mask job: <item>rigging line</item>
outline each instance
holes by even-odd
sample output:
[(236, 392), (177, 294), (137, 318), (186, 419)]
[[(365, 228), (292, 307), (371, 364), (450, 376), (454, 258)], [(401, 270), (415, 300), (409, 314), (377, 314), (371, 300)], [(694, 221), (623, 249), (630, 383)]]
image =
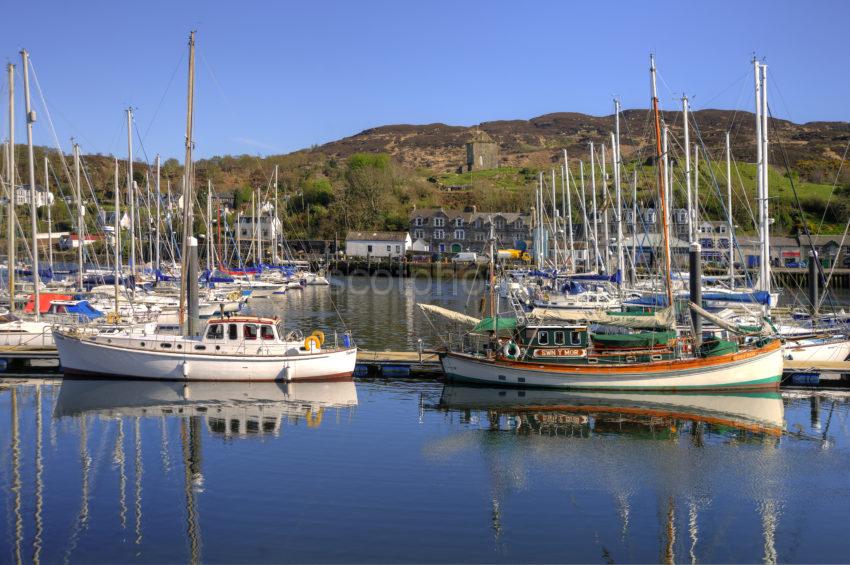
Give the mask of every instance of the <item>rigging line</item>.
[(176, 75), (182, 64), (182, 63), (186, 56), (185, 50), (181, 48), (181, 55), (179, 60), (173, 71), (165, 89), (158, 103), (146, 129), (143, 137), (146, 138), (157, 117), (160, 110), (173, 82)]
[(47, 103), (42, 91), (36, 70), (30, 57), (30, 68), (32, 71), (34, 82), (40, 98), (42, 108), (47, 118), (48, 123), (56, 145), (62, 166), (68, 180), (69, 185), (73, 186), (74, 182), (71, 172), (60, 143)]
[[(822, 230), (826, 214), (832, 201), (840, 176), (842, 170), (847, 157), (848, 151), (850, 148), (850, 139), (848, 139), (848, 143), (845, 147), (840, 164), (835, 176), (826, 205), (822, 214), (816, 233), (820, 234)], [(787, 112), (790, 117), (790, 112), (787, 107), (783, 94), (774, 73), (771, 78), (772, 84), (772, 89), (775, 90)]]
[[(805, 218), (805, 213), (801, 205), (796, 187), (792, 175), (786, 151), (780, 136), (776, 136), (775, 144), (779, 147), (787, 175), (800, 216), (803, 229), (803, 235), (807, 238), (810, 251), (810, 257), (815, 257), (816, 253), (814, 243)], [(815, 264), (819, 281), (826, 281), (824, 287), (825, 291), (824, 296), (818, 304), (822, 303), (826, 298), (830, 298), (830, 304), (835, 311), (835, 305), (832, 300), (830, 291), (828, 292), (829, 279), (826, 279), (823, 269), (823, 266), (818, 260)], [(773, 118), (775, 124), (776, 119), (768, 106), (767, 111), (769, 117)], [(833, 265), (830, 275), (831, 276), (834, 269)]]

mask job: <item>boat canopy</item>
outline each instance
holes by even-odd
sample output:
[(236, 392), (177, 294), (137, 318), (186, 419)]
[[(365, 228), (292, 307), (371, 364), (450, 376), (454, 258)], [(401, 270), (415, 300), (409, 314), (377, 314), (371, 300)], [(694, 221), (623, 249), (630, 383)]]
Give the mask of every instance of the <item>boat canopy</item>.
[(650, 348), (669, 344), (667, 343), (676, 337), (676, 331), (643, 331), (638, 333), (626, 334), (606, 334), (592, 333), (591, 338), (595, 345), (607, 348)]
[(104, 316), (104, 314), (92, 307), (90, 303), (84, 299), (75, 303), (66, 305), (66, 311), (69, 313), (76, 314), (81, 321), (86, 320), (90, 320)]
[[(511, 332), (516, 329), (517, 323), (517, 319), (514, 317), (496, 317), (495, 325), (497, 332), (506, 331)], [(476, 324), (476, 325), (471, 331), (471, 333), (483, 333), (493, 331), (494, 327), (494, 322), (492, 317), (486, 317)]]
[[(72, 300), (72, 295), (53, 293), (41, 293), (39, 296), (39, 313), (43, 314), (49, 311), (52, 302), (58, 300)], [(25, 313), (34, 313), (35, 302), (34, 295), (30, 295), (29, 299), (24, 308)]]

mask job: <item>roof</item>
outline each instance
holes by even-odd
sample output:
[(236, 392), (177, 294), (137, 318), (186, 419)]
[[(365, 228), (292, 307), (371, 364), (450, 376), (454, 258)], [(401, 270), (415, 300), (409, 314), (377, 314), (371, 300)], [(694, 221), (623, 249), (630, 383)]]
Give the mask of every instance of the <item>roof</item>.
[(408, 232), (364, 231), (351, 231), (347, 233), (346, 241), (397, 241), (401, 242), (406, 241), (409, 236)]
[(411, 211), (410, 218), (423, 217), (432, 217), (438, 214), (444, 215), (449, 219), (462, 218), (465, 223), (471, 223), (479, 219), (486, 225), (490, 218), (503, 217), (507, 223), (513, 223), (518, 219), (522, 219), (524, 223), (529, 224), (531, 217), (530, 213), (504, 212), (466, 212), (458, 210), (448, 210), (441, 208), (418, 208)]
[[(638, 234), (636, 240), (637, 246), (644, 247), (651, 247), (660, 248), (663, 244), (663, 236), (658, 233), (650, 233), (646, 234)], [(672, 235), (669, 238), (670, 248), (689, 248), (689, 243)], [(634, 238), (632, 236), (624, 238), (622, 245), (625, 247), (632, 247)]]

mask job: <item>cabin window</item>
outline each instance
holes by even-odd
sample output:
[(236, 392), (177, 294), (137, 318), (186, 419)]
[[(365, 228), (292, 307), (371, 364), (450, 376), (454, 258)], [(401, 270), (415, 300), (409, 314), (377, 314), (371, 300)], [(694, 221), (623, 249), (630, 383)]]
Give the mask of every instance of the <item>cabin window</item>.
[(207, 334), (207, 339), (219, 340), (224, 338), (224, 324), (213, 324), (208, 327)]
[(548, 345), (549, 343), (549, 339), (548, 332), (544, 331), (540, 331), (538, 334), (538, 343), (541, 345)]
[(553, 343), (556, 345), (564, 345), (564, 332), (562, 331), (555, 331), (554, 334), (553, 339)]
[(261, 325), (261, 338), (264, 340), (274, 340), (275, 338), (274, 331), (270, 325)]
[(257, 326), (254, 324), (245, 324), (243, 327), (243, 336), (245, 340), (257, 340)]
[(579, 345), (582, 343), (581, 332), (576, 331), (572, 331), (571, 333), (570, 331), (570, 344), (573, 345)]
[(373, 251), (373, 246), (371, 245), (367, 245), (367, 251), (368, 253), (372, 253)]
[(228, 327), (228, 338), (231, 340), (237, 340), (238, 338), (238, 325), (236, 324), (229, 324)]

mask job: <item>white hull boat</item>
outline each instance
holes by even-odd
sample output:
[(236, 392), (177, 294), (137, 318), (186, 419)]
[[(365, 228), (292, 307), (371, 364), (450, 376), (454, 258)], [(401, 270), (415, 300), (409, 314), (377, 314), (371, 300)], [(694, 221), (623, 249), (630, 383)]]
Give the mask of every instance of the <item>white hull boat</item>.
[(291, 381), (350, 379), (354, 372), (357, 349), (352, 346), (322, 348), (323, 335), (317, 332), (302, 341), (299, 334), (282, 337), (282, 329), (271, 319), (246, 317), (213, 319), (208, 322), (204, 337), (189, 337), (159, 334), (149, 335), (116, 331), (88, 334), (75, 331), (55, 331), (54, 337), (63, 372), (69, 376), (118, 377), (124, 378), (189, 381)]

